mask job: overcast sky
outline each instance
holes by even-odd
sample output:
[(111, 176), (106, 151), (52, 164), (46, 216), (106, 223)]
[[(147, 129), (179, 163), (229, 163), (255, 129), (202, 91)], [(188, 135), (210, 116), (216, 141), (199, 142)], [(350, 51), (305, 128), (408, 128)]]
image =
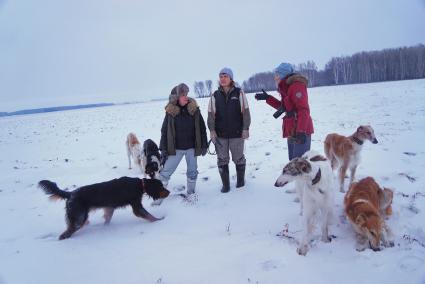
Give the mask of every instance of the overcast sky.
[(221, 0), (211, 1), (189, 0), (185, 1), (89, 0), (60, 1), (56, 0), (0, 0), (0, 111), (9, 111), (26, 108), (84, 103), (107, 102), (118, 102), (166, 97), (173, 86), (180, 82), (185, 82), (192, 87), (195, 80), (211, 79), (216, 82), (220, 67), (228, 66), (233, 69), (235, 80), (241, 82), (256, 72), (271, 70), (283, 60), (295, 64), (313, 59), (320, 69), (333, 56), (349, 55), (359, 51), (413, 45), (425, 42), (425, 0), (325, 0), (321, 1), (293, 0)]

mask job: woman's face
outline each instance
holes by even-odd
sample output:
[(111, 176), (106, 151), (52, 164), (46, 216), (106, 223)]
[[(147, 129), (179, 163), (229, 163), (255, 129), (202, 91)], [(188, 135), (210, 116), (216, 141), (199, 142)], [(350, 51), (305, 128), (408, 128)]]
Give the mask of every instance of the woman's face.
[(229, 75), (225, 74), (220, 74), (219, 77), (220, 86), (225, 87), (229, 87), (231, 83), (231, 79), (230, 79)]
[(187, 95), (180, 95), (178, 101), (179, 105), (184, 106), (188, 103), (189, 99)]
[(274, 77), (274, 81), (275, 79), (276, 84), (280, 84), (279, 83), (281, 79), (279, 76), (280, 75), (275, 74)]

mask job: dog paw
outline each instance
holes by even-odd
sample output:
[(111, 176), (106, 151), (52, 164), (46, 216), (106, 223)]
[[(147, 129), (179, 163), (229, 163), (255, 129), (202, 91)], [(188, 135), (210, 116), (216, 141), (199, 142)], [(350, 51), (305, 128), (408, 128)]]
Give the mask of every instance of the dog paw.
[(297, 248), (297, 252), (300, 256), (301, 255), (305, 256), (307, 254), (308, 250), (308, 246), (307, 245), (303, 245)]
[(387, 242), (383, 242), (384, 247), (388, 248), (389, 247), (394, 247), (394, 241), (385, 241)]
[(356, 244), (356, 250), (359, 252), (364, 251), (367, 247), (367, 245), (363, 244)]

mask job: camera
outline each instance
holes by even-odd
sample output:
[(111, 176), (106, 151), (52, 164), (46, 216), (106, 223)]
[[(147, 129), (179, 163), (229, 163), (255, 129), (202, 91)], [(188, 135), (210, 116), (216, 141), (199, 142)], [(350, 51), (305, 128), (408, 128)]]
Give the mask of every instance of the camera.
[(273, 117), (276, 119), (280, 117), (286, 110), (284, 106), (282, 106), (284, 105), (280, 106), (278, 110), (273, 114)]

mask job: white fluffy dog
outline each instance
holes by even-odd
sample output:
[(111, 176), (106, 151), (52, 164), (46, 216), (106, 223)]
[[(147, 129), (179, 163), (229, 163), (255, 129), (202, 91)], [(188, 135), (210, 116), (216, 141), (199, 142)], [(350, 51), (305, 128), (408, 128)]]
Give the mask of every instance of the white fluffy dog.
[(324, 157), (313, 151), (309, 151), (300, 158), (295, 158), (288, 163), (283, 169), (282, 173), (276, 181), (275, 186), (282, 187), (292, 181), (296, 181), (297, 190), (300, 194), (303, 213), (304, 232), (301, 241), (297, 250), (298, 254), (303, 255), (307, 254), (309, 247), (309, 243), (311, 239), (316, 215), (321, 220), (322, 242), (330, 242), (331, 238), (329, 236), (328, 229), (333, 213), (334, 196), (333, 173), (329, 161)]

